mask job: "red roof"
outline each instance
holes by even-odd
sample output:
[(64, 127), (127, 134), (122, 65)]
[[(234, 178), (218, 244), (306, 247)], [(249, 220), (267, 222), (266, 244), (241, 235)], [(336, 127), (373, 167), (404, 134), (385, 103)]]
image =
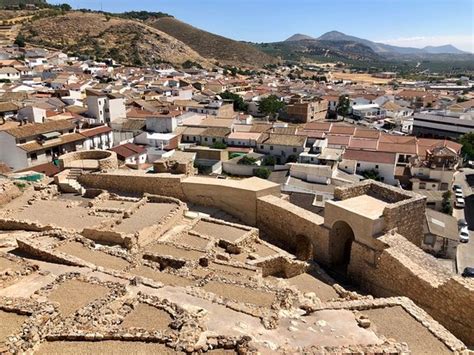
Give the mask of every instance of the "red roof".
[(111, 132), (112, 130), (110, 127), (106, 126), (100, 126), (98, 127), (97, 127), (80, 131), (80, 134), (86, 137), (91, 137), (102, 134)]
[(396, 158), (396, 153), (391, 153), (372, 151), (360, 150), (350, 149), (346, 149), (343, 156), (344, 159), (359, 161), (378, 163), (385, 164), (395, 164)]
[(142, 154), (146, 152), (146, 148), (143, 147), (132, 143), (128, 143), (121, 145), (111, 148), (110, 150), (116, 153), (121, 160), (125, 160), (124, 159), (135, 155)]

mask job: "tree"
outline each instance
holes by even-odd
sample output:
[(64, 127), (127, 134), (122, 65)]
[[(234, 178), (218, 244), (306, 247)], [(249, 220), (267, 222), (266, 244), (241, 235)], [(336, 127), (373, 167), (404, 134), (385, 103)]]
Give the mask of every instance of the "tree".
[(447, 190), (449, 191), (444, 192), (442, 196), (442, 211), (443, 213), (451, 215), (453, 209), (451, 203), (451, 198), (452, 194), (451, 191)]
[(276, 164), (276, 160), (274, 156), (268, 155), (270, 156), (265, 156), (265, 157), (262, 162), (264, 166), (274, 166)]
[(216, 142), (211, 145), (211, 148), (216, 149), (226, 149), (227, 147), (228, 146), (224, 143), (220, 142)]
[(243, 156), (238, 162), (239, 165), (256, 165), (257, 159), (247, 156)]
[(268, 179), (271, 173), (271, 170), (265, 167), (260, 167), (256, 169), (255, 168), (254, 175), (262, 179)]
[(474, 132), (469, 132), (460, 137), (459, 141), (462, 146), (462, 152), (466, 159), (470, 160), (474, 160)]
[(337, 113), (340, 115), (345, 116), (349, 113), (350, 107), (350, 101), (348, 96), (343, 96), (340, 96), (338, 101), (337, 108)]
[(222, 99), (228, 100), (232, 100), (233, 102), (234, 110), (237, 111), (246, 111), (248, 107), (248, 104), (244, 102), (243, 98), (240, 95), (226, 91), (220, 94), (220, 95)]
[(285, 106), (284, 102), (283, 102), (275, 95), (271, 95), (267, 97), (260, 100), (259, 107), (259, 111), (264, 114), (268, 115), (272, 118), (275, 118), (276, 114), (284, 108)]
[(289, 163), (296, 163), (298, 160), (298, 156), (293, 154), (291, 155), (289, 155), (286, 162)]
[(25, 39), (23, 35), (19, 34), (16, 38), (14, 42), (14, 44), (18, 45), (18, 47), (23, 47), (21, 48), (25, 47)]
[(72, 8), (69, 4), (65, 3), (61, 4), (60, 3), (59, 7), (61, 10), (67, 12), (67, 11), (71, 11), (72, 9)]
[(366, 170), (362, 172), (362, 176), (366, 179), (371, 179), (377, 181), (381, 181), (381, 179), (378, 171), (374, 169), (369, 169), (371, 170)]

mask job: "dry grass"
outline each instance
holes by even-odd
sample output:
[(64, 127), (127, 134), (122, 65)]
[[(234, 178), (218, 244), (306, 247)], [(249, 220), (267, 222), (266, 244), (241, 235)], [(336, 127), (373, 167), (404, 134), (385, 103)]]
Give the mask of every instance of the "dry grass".
[(121, 325), (124, 328), (139, 328), (149, 330), (166, 330), (172, 320), (171, 316), (166, 312), (155, 307), (145, 304), (139, 304), (132, 312), (127, 315)]
[(9, 336), (15, 333), (20, 330), (21, 325), (25, 322), (28, 317), (9, 312), (0, 311), (0, 344), (4, 342), (7, 338)]
[(68, 316), (72, 314), (77, 310), (85, 306), (95, 300), (104, 297), (110, 291), (106, 287), (89, 283), (76, 280), (68, 280), (60, 285), (57, 289), (53, 290), (48, 297), (50, 301), (59, 303), (59, 311), (64, 316)]
[(98, 251), (90, 249), (77, 242), (71, 242), (62, 245), (54, 250), (74, 256), (83, 260), (105, 268), (109, 268), (118, 270), (122, 270), (130, 264), (126, 260)]
[(392, 80), (393, 79), (376, 78), (368, 74), (343, 73), (341, 72), (334, 72), (332, 73), (333, 79), (345, 80), (349, 80), (354, 82), (372, 84), (386, 84)]
[(271, 307), (272, 304), (275, 298), (275, 295), (271, 293), (260, 291), (228, 284), (219, 283), (214, 281), (211, 281), (202, 288), (208, 292), (211, 292), (224, 298), (232, 300), (239, 302), (248, 303), (263, 307)]
[(384, 336), (388, 338), (392, 338), (400, 342), (406, 342), (413, 354), (435, 354), (439, 355), (444, 354), (451, 354), (448, 348), (441, 342), (421, 324), (417, 321), (400, 306), (384, 308), (366, 310), (362, 311), (363, 314), (367, 315), (372, 322), (372, 327), (376, 334)]

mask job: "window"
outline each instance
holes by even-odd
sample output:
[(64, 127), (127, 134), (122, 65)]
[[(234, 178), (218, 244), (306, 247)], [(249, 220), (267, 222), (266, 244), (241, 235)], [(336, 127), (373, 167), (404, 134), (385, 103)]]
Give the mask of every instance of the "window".
[(207, 143), (208, 139), (206, 136), (204, 139)]
[(19, 144), (23, 144), (26, 143), (26, 139), (20, 139), (19, 142)]
[(379, 165), (375, 165), (375, 169), (378, 169), (379, 167)]
[(273, 150), (273, 146), (270, 146), (270, 150)]
[(260, 148), (263, 149), (264, 149), (264, 146), (262, 144)]
[(212, 142), (215, 143), (216, 142), (216, 138), (212, 138)]
[(47, 157), (50, 157), (51, 155), (51, 150), (46, 150), (45, 152)]
[(30, 157), (32, 161), (36, 161), (37, 159), (37, 154), (36, 153), (32, 153), (31, 152)]
[(426, 183), (424, 182), (420, 182), (419, 187), (421, 189), (425, 189), (426, 187)]
[(293, 148), (293, 152), (297, 153), (295, 152), (297, 152), (297, 148)]
[(360, 163), (357, 163), (357, 167), (360, 167)]

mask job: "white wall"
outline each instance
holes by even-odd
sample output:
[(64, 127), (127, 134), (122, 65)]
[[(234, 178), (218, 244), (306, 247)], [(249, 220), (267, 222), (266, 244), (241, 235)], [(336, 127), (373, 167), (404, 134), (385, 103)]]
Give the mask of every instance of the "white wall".
[(394, 164), (388, 164), (360, 161), (359, 159), (358, 164), (356, 170), (359, 175), (366, 170), (377, 170), (380, 176), (384, 178), (383, 183), (394, 185), (397, 182), (394, 176), (395, 166)]
[(15, 138), (5, 132), (0, 132), (0, 161), (2, 161), (14, 170), (22, 169), (28, 166), (27, 156), (25, 151), (17, 147)]

